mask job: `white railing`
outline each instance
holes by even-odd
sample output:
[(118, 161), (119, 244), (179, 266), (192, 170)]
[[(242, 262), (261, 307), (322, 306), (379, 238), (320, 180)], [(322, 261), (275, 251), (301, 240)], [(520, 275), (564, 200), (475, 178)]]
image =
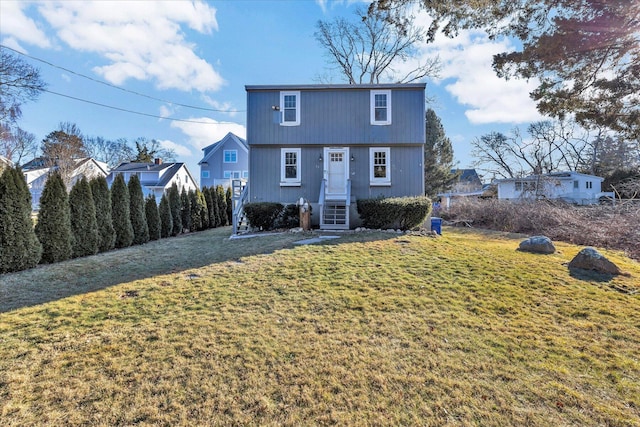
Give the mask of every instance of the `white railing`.
[(244, 186), (238, 186), (238, 188), (242, 187), (241, 191), (236, 192), (236, 185), (233, 186), (232, 199), (235, 204), (232, 216), (233, 228), (233, 234), (236, 235), (241, 222), (244, 215), (243, 208), (247, 201), (248, 197), (248, 191), (249, 187), (248, 183), (244, 183)]

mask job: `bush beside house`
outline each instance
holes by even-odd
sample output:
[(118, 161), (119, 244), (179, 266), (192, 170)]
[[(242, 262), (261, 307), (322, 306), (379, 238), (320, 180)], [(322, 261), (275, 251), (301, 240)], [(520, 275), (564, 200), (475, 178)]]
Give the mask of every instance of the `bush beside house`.
[(69, 203), (71, 232), (74, 237), (72, 240), (72, 257), (81, 257), (96, 254), (99, 248), (99, 233), (96, 218), (96, 213), (95, 206), (89, 183), (84, 177), (72, 187), (69, 196)]
[(402, 198), (391, 198), (361, 199), (357, 200), (357, 210), (364, 227), (376, 229), (387, 228), (406, 230), (419, 226), (425, 221), (430, 214), (431, 210), (431, 200), (426, 197), (404, 197)]
[(40, 209), (38, 215), (38, 220), (35, 228), (35, 232), (43, 248), (41, 263), (53, 263), (69, 259), (72, 255), (72, 238), (69, 203), (65, 184), (61, 176), (58, 172), (54, 172), (48, 179), (44, 187), (40, 200)]

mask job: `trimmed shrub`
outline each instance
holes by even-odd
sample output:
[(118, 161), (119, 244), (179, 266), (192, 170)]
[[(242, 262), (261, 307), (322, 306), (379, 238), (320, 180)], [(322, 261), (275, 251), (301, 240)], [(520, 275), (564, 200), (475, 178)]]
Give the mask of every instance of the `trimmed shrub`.
[[(300, 226), (300, 208), (295, 204), (287, 204), (283, 209), (278, 216), (275, 221), (274, 227), (277, 228), (289, 228), (287, 229), (298, 227)], [(311, 205), (308, 206), (311, 208)]]
[(265, 202), (257, 202), (245, 204), (243, 208), (249, 222), (252, 227), (264, 230), (271, 230), (275, 228), (277, 219), (284, 209), (283, 205), (279, 203)]
[(149, 237), (150, 240), (159, 240), (161, 233), (161, 222), (158, 208), (154, 194), (149, 194), (145, 201), (145, 212), (147, 224), (148, 225)]
[(170, 204), (170, 202), (167, 194), (163, 194), (160, 202), (158, 212), (159, 210), (160, 222), (161, 225), (160, 230), (160, 234), (161, 238), (165, 238), (171, 236), (173, 231), (173, 222)]
[(40, 200), (40, 209), (37, 223), (35, 227), (35, 232), (43, 248), (41, 263), (53, 263), (66, 260), (72, 257), (72, 236), (68, 198), (65, 185), (61, 176), (57, 171), (50, 175), (45, 184)]
[(233, 217), (233, 211), (232, 192), (231, 187), (227, 187), (225, 194), (226, 208), (227, 222), (230, 226), (233, 222), (232, 215)]
[(211, 196), (212, 201), (213, 217), (215, 220), (213, 227), (217, 227), (221, 226), (222, 221), (221, 219), (219, 207), (218, 197), (218, 193), (215, 187), (210, 187), (209, 192)]
[(71, 190), (69, 196), (70, 217), (71, 229), (73, 236), (72, 257), (81, 257), (97, 254), (99, 247), (99, 234), (96, 216), (95, 206), (89, 183), (84, 176), (79, 182), (78, 180)]
[(191, 203), (192, 201), (190, 196), (191, 190), (188, 194), (185, 188), (183, 188), (180, 196), (181, 202), (181, 214), (182, 228), (182, 232), (191, 231), (195, 231), (195, 227), (192, 228), (192, 224), (191, 215), (192, 217), (191, 208)]
[(207, 207), (208, 221), (208, 228), (212, 228), (216, 227), (216, 223), (215, 212), (213, 208), (214, 205), (212, 195), (210, 189), (207, 187), (203, 187), (202, 191), (205, 201)]
[(382, 228), (390, 228), (406, 230), (416, 227), (422, 224), (430, 214), (431, 210), (431, 201), (428, 197), (418, 197), (389, 198), (367, 199), (363, 199), (357, 200), (357, 209), (364, 227), (377, 229)]
[(96, 219), (99, 237), (98, 242), (98, 248), (99, 252), (103, 252), (108, 251), (114, 248), (116, 235), (113, 225), (112, 212), (112, 205), (111, 196), (106, 179), (103, 177), (96, 177), (90, 181), (90, 185), (96, 213)]
[(28, 269), (37, 265), (40, 260), (42, 252), (42, 247), (35, 233), (31, 216), (31, 196), (21, 170), (17, 168), (5, 168), (0, 175), (0, 274)]
[(194, 232), (195, 231), (199, 231), (205, 229), (208, 222), (208, 213), (206, 210), (206, 202), (200, 190), (196, 189), (189, 192), (191, 214), (190, 216)]
[(169, 188), (168, 195), (169, 203), (171, 210), (171, 214), (173, 222), (173, 227), (171, 235), (175, 236), (182, 232), (183, 229), (181, 213), (182, 206), (179, 189), (175, 183)]
[(227, 213), (227, 209), (226, 194), (224, 188), (220, 185), (216, 186), (217, 201), (218, 205), (219, 225), (221, 226), (225, 226), (229, 225)]
[(149, 241), (149, 232), (146, 218), (144, 197), (139, 179), (137, 175), (132, 175), (128, 183), (128, 187), (130, 202), (130, 210), (131, 222), (134, 234), (132, 245), (136, 245), (143, 244)]
[(112, 208), (113, 224), (116, 236), (115, 243), (115, 248), (122, 248), (131, 246), (134, 236), (133, 228), (131, 223), (129, 194), (127, 186), (122, 175), (118, 174), (115, 178), (111, 190)]

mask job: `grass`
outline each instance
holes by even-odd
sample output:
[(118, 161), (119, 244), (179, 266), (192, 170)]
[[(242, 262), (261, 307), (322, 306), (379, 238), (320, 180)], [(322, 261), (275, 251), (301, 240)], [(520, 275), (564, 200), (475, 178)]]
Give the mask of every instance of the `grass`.
[(638, 426), (640, 416), (640, 294), (623, 294), (613, 288), (639, 289), (640, 265), (617, 252), (603, 252), (632, 276), (598, 280), (570, 276), (565, 265), (581, 248), (558, 242), (560, 253), (544, 256), (514, 251), (522, 237), (501, 233), (445, 228), (443, 237), (398, 236), (379, 233), (348, 235), (320, 245), (292, 246), (300, 236), (286, 234), (231, 241), (219, 229), (0, 277), (0, 424), (11, 426), (36, 425), (425, 425), (488, 426), (521, 425)]

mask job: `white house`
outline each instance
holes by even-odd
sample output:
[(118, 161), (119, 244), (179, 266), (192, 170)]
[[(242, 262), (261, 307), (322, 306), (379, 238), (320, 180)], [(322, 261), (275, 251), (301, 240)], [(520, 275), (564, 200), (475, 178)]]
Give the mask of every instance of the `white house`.
[(13, 162), (5, 157), (1, 155), (0, 156), (0, 171), (1, 171), (6, 167), (13, 167)]
[[(22, 170), (24, 175), (32, 197), (32, 210), (39, 210), (39, 200), (44, 187), (50, 173), (56, 170), (56, 166), (51, 167), (45, 165), (49, 164), (45, 159), (41, 158), (37, 158), (23, 165)], [(76, 164), (67, 187), (67, 191), (70, 191), (74, 184), (83, 178), (91, 179), (99, 176), (106, 177), (108, 172), (108, 167), (106, 163), (98, 161), (92, 158), (81, 158), (73, 160)]]
[(175, 183), (180, 193), (184, 189), (187, 191), (198, 189), (198, 185), (184, 163), (163, 163), (161, 159), (155, 159), (154, 163), (124, 163), (113, 169), (107, 177), (107, 182), (110, 188), (117, 174), (122, 174), (124, 179), (127, 184), (132, 175), (137, 175), (140, 181), (145, 198), (148, 194), (154, 194), (157, 203), (159, 203), (163, 194)]
[(550, 199), (559, 199), (571, 203), (582, 205), (599, 203), (600, 197), (615, 197), (613, 192), (602, 192), (602, 183), (605, 179), (600, 177), (576, 172), (559, 172), (540, 175), (533, 175), (521, 178), (512, 178), (496, 180), (499, 200), (508, 200), (537, 199), (543, 198)]

